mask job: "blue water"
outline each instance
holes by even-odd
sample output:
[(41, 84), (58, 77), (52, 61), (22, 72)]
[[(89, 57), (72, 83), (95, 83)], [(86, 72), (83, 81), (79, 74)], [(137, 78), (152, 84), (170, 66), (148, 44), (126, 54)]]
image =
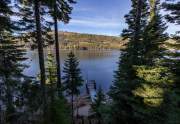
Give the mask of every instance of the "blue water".
[[(118, 50), (114, 50), (110, 51), (76, 51), (74, 52), (77, 57), (78, 58), (80, 63), (80, 67), (84, 80), (95, 80), (97, 84), (97, 87), (101, 86), (105, 92), (107, 92), (112, 84), (114, 72), (117, 68), (117, 64), (120, 53)], [(37, 76), (38, 73), (39, 75), (39, 68), (38, 55), (37, 51), (28, 51), (27, 56), (29, 58), (25, 63), (30, 67), (24, 70), (24, 74), (28, 75), (29, 76)], [(60, 51), (61, 61), (61, 69), (63, 66), (64, 61), (67, 57), (67, 53), (68, 55), (69, 51), (62, 51), (64, 50)], [(45, 55), (45, 59), (46, 57), (48, 55)]]

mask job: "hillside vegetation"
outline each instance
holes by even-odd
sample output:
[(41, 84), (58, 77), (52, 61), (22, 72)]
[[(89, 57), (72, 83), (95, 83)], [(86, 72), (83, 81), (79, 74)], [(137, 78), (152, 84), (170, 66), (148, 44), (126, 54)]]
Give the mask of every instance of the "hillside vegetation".
[(122, 38), (121, 37), (109, 36), (99, 35), (89, 34), (85, 34), (70, 32), (59, 32), (60, 42), (60, 48), (63, 49), (74, 49), (91, 50), (96, 50), (113, 49), (120, 49), (124, 48), (124, 46), (127, 41), (122, 40)]

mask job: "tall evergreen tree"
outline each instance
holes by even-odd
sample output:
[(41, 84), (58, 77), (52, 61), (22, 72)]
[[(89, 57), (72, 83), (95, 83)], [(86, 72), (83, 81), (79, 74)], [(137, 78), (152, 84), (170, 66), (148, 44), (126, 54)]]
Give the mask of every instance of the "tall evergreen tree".
[(46, 118), (45, 120), (47, 124), (54, 124), (51, 122), (55, 121), (53, 119), (54, 117), (52, 116), (57, 116), (56, 113), (53, 112), (55, 111), (54, 108), (56, 107), (52, 107), (55, 105), (55, 101), (57, 100), (56, 91), (56, 85), (57, 79), (56, 72), (56, 68), (53, 53), (52, 55), (51, 51), (49, 51), (48, 54), (46, 65), (46, 75), (47, 79), (46, 80), (47, 96), (47, 109), (46, 107), (47, 111)]
[[(15, 5), (18, 11), (16, 15), (16, 16), (18, 20), (17, 26), (19, 27), (20, 31), (18, 32), (21, 39), (21, 40), (25, 42), (27, 47), (31, 47), (32, 49), (36, 49), (38, 45), (38, 43), (36, 39), (36, 26), (35, 13), (34, 8), (33, 1), (29, 1), (21, 0), (23, 1), (18, 0), (21, 2), (17, 2)], [(43, 5), (45, 4), (41, 5), (39, 9), (40, 9), (40, 13), (41, 17), (40, 21), (41, 23), (42, 37), (43, 43), (43, 47), (45, 47), (52, 44), (54, 42), (53, 39), (52, 35), (50, 34), (52, 25), (52, 22), (49, 20), (47, 20), (47, 16), (49, 16), (49, 11), (45, 5)]]
[(81, 72), (78, 66), (79, 66), (79, 63), (73, 52), (70, 52), (68, 55), (68, 57), (64, 64), (63, 73), (64, 71), (64, 76), (62, 77), (63, 81), (63, 84), (65, 88), (66, 93), (71, 96), (71, 109), (72, 113), (71, 117), (72, 121), (73, 124), (75, 123), (74, 120), (74, 96), (79, 94), (80, 92), (80, 91), (79, 87), (83, 85), (82, 84), (83, 80), (81, 76)]
[[(174, 34), (171, 38), (175, 40), (177, 42), (173, 43), (168, 43), (166, 44), (168, 48), (176, 50), (177, 51), (173, 52), (169, 52), (169, 55), (168, 55), (170, 59), (169, 60), (169, 65), (172, 69), (172, 71), (176, 74), (177, 80), (178, 83), (180, 80), (180, 78), (178, 78), (180, 74), (180, 67), (179, 60), (178, 58), (180, 57), (180, 53), (179, 52), (175, 52), (178, 51), (180, 48), (180, 38), (179, 33), (180, 35), (180, 30), (175, 33), (177, 34)], [(166, 11), (171, 12), (166, 15), (166, 20), (167, 18), (168, 22), (176, 24), (176, 25), (180, 25), (180, 12), (179, 14), (180, 6), (180, 2), (177, 0), (170, 0), (165, 3), (163, 3), (163, 7), (164, 7)], [(171, 59), (171, 58), (175, 58), (176, 59)]]
[[(45, 88), (42, 84), (42, 82), (44, 82), (45, 75), (43, 63), (44, 63), (42, 57), (43, 54), (42, 47), (40, 51), (40, 47), (41, 45), (46, 46), (47, 44), (52, 42), (52, 34), (50, 33), (51, 25), (52, 23), (46, 21), (46, 17), (45, 19), (44, 17), (50, 14), (54, 19), (55, 32), (56, 50), (57, 69), (58, 85), (57, 83), (58, 90), (59, 88), (61, 83), (60, 82), (61, 79), (60, 68), (59, 49), (57, 24), (57, 20), (60, 20), (66, 23), (68, 22), (70, 18), (69, 15), (71, 12), (72, 8), (69, 4), (73, 3), (75, 2), (70, 0), (68, 1), (64, 1), (56, 0), (50, 1), (52, 0), (42, 0), (44, 1), (39, 0), (39, 2), (42, 4), (38, 7), (39, 11), (39, 16), (40, 16), (39, 20), (36, 19), (38, 19), (36, 6), (37, 2), (38, 1), (26, 0), (19, 0), (22, 4), (19, 6), (18, 7), (20, 10), (20, 14), (19, 14), (22, 18), (20, 21), (19, 25), (22, 30), (23, 35), (22, 35), (25, 40), (25, 41), (30, 42), (30, 45), (34, 47), (35, 45), (35, 48), (38, 47), (39, 54), (41, 53), (41, 55), (39, 55), (40, 63), (41, 77), (41, 84), (43, 88), (42, 89), (44, 92)], [(40, 46), (39, 42), (42, 42)], [(39, 41), (39, 39), (40, 37), (41, 41)], [(41, 98), (45, 99), (45, 97), (43, 97)], [(41, 36), (40, 34), (39, 32), (41, 32)], [(42, 77), (43, 75), (43, 79), (42, 81)], [(45, 91), (43, 94), (45, 95)], [(44, 102), (48, 102), (46, 101), (44, 100)], [(36, 28), (40, 27), (39, 28), (39, 29)], [(33, 44), (33, 45), (31, 44), (32, 42)], [(40, 26), (38, 25), (41, 24)], [(45, 112), (45, 107), (44, 110)]]
[(7, 0), (2, 0), (0, 3), (0, 20), (1, 25), (0, 34), (0, 85), (1, 93), (0, 100), (2, 104), (0, 109), (4, 109), (5, 113), (5, 123), (10, 124), (11, 124), (15, 123), (18, 119), (17, 115), (18, 111), (17, 111), (21, 93), (20, 89), (22, 85), (28, 78), (22, 73), (26, 65), (22, 64), (22, 61), (27, 60), (24, 56), (26, 52), (25, 51), (22, 45), (17, 45), (17, 39), (13, 34), (16, 28), (14, 24), (15, 22), (10, 19), (10, 16), (14, 14), (10, 8), (11, 1)]
[(137, 98), (141, 99), (140, 103), (140, 109), (139, 113), (144, 116), (142, 116), (141, 123), (146, 123), (144, 124), (153, 123), (163, 124), (166, 122), (167, 114), (168, 111), (163, 110), (163, 107), (164, 108), (168, 109), (169, 103), (170, 102), (166, 99), (169, 99), (169, 94), (171, 89), (173, 85), (173, 76), (172, 74), (167, 67), (163, 66), (163, 62), (164, 54), (165, 51), (162, 46), (167, 38), (167, 34), (165, 33), (164, 33), (166, 29), (166, 23), (164, 23), (163, 19), (160, 13), (160, 1), (158, 0), (149, 0), (150, 8), (149, 21), (145, 29), (143, 36), (143, 51), (144, 49), (142, 60), (143, 58), (143, 62), (142, 65), (138, 65), (133, 68), (136, 70), (136, 75), (137, 77), (135, 81), (135, 82), (140, 85), (135, 89), (134, 88), (133, 93)]
[(127, 45), (127, 48), (123, 51), (118, 64), (118, 69), (115, 73), (115, 77), (114, 84), (111, 88), (110, 93), (111, 98), (112, 96), (113, 102), (112, 115), (113, 119), (112, 123), (116, 123), (115, 124), (120, 122), (124, 124), (134, 124), (139, 123), (140, 117), (141, 119), (141, 115), (138, 111), (139, 99), (133, 94), (133, 90), (139, 85), (135, 82), (136, 76), (134, 68), (135, 65), (141, 65), (143, 61), (142, 60), (143, 55), (142, 51), (143, 45), (142, 46), (143, 33), (144, 29), (146, 26), (147, 21), (148, 13), (147, 1), (143, 0), (132, 0), (132, 8), (128, 15), (125, 15), (126, 21), (128, 25), (128, 29), (123, 30), (122, 36), (129, 39), (129, 41)]
[(143, 36), (143, 46), (144, 44), (143, 53), (144, 63), (147, 65), (156, 65), (158, 60), (162, 59), (163, 57), (162, 51), (163, 53), (164, 51), (165, 50), (162, 46), (167, 39), (168, 35), (165, 32), (167, 28), (166, 24), (163, 20), (162, 15), (160, 13), (160, 0), (149, 0), (150, 8), (149, 22), (145, 29)]
[(54, 55), (50, 52), (49, 51), (46, 65), (46, 69), (47, 81), (46, 79), (47, 96), (48, 99), (47, 104), (48, 104), (47, 109), (48, 111), (46, 115), (46, 119), (45, 119), (47, 124), (61, 124), (59, 123), (66, 124), (70, 124), (70, 109), (66, 99), (65, 99), (63, 95), (60, 96), (60, 98), (57, 94), (57, 84), (56, 86), (57, 81), (56, 64)]
[(100, 87), (97, 92), (97, 94), (94, 101), (91, 105), (91, 107), (93, 114), (98, 120), (98, 124), (101, 124), (102, 122), (103, 117), (102, 119), (101, 109), (105, 103), (105, 96), (101, 87)]
[[(1, 23), (0, 27), (0, 31), (1, 33), (6, 30), (10, 30), (11, 25), (12, 27), (9, 16), (13, 13), (12, 12), (9, 6), (8, 5), (10, 2), (10, 0), (3, 0), (1, 1), (0, 2), (0, 9), (1, 7), (0, 12), (1, 12), (0, 19), (0, 23)], [(2, 41), (2, 38), (1, 39)]]
[(41, 83), (43, 104), (43, 117), (47, 117), (45, 116), (46, 112), (46, 96), (45, 83), (46, 79), (45, 72), (44, 55), (43, 46), (42, 34), (40, 18), (41, 18), (40, 15), (40, 9), (39, 11), (40, 5), (40, 1), (38, 0), (34, 0), (34, 11), (36, 23), (36, 39), (38, 44), (38, 48), (39, 60), (40, 71), (41, 79), (40, 77)]
[(73, 0), (63, 1), (65, 0), (61, 1), (57, 0), (56, 2), (55, 0), (54, 9), (54, 22), (55, 36), (55, 40), (56, 56), (57, 72), (58, 79), (57, 86), (57, 87), (60, 91), (61, 87), (61, 76), (60, 61), (59, 46), (58, 30), (58, 26), (57, 22), (58, 20), (62, 21), (66, 23), (68, 23), (70, 18), (69, 16), (71, 13), (72, 9), (73, 8), (68, 5), (76, 2)]
[(54, 22), (54, 33), (55, 41), (56, 57), (57, 73), (57, 78), (58, 78), (57, 82), (57, 86), (59, 93), (60, 96), (61, 92), (60, 94), (61, 84), (61, 74), (60, 59), (59, 46), (59, 42), (58, 25), (58, 21), (61, 21), (65, 23), (68, 23), (70, 19), (70, 16), (69, 15), (71, 14), (72, 8), (70, 5), (71, 4), (77, 3), (73, 0), (66, 0), (68, 1), (62, 0), (53, 0), (53, 3), (52, 0), (46, 0), (47, 3), (45, 3), (49, 6), (51, 15), (52, 15)]
[[(126, 82), (124, 83), (119, 84), (119, 86), (123, 87), (120, 93), (123, 94), (123, 98), (127, 99), (128, 98), (132, 95), (134, 97), (130, 97), (129, 101), (134, 102), (129, 105), (130, 104), (125, 104), (124, 107), (128, 107), (129, 109), (131, 106), (130, 113), (125, 113), (129, 116), (133, 116), (134, 114), (131, 114), (135, 113), (135, 118), (138, 123), (146, 124), (151, 123), (165, 123), (166, 121), (167, 114), (165, 113), (168, 111), (162, 111), (167, 105), (166, 103), (168, 98), (167, 95), (172, 87), (173, 85), (173, 77), (168, 68), (162, 66), (163, 52), (162, 45), (168, 36), (164, 33), (166, 29), (166, 26), (161, 17), (159, 7), (159, 1), (157, 0), (150, 0), (149, 2), (150, 6), (149, 17), (149, 22), (145, 26), (144, 31), (141, 38), (142, 42), (138, 44), (137, 45), (137, 49), (139, 46), (141, 50), (137, 51), (140, 53), (138, 56), (140, 59), (139, 64), (133, 64), (132, 69), (135, 72), (133, 73), (135, 77), (130, 79), (131, 83), (131, 85), (127, 86)], [(119, 73), (118, 78), (122, 79), (122, 74), (124, 70), (120, 70)], [(130, 88), (129, 97), (125, 96), (125, 91), (129, 90)], [(119, 66), (121, 66), (118, 68), (124, 68), (122, 64), (123, 58), (122, 59), (122, 60)], [(124, 101), (120, 103), (123, 105)], [(125, 74), (128, 75), (128, 73)], [(125, 103), (127, 103), (126, 100)], [(146, 12), (148, 11), (147, 9)]]
[[(179, 8), (180, 2), (177, 0), (165, 0), (167, 1), (163, 3), (163, 6), (166, 10), (167, 11), (171, 12), (167, 15), (166, 16), (167, 20), (172, 23), (178, 24), (179, 25), (180, 24), (179, 19)], [(177, 34), (179, 32), (178, 30)]]
[[(178, 52), (180, 49), (180, 30), (179, 30), (174, 34), (172, 35), (171, 39), (174, 39), (172, 40), (168, 40), (171, 41), (166, 43), (166, 47), (169, 49), (167, 53), (166, 64), (171, 70), (174, 75), (175, 73), (175, 85), (173, 89), (174, 92), (171, 93), (171, 98), (172, 104), (171, 109), (168, 120), (167, 122), (171, 124), (172, 123), (180, 123), (180, 119), (178, 118), (180, 115), (180, 106), (179, 108), (180, 102), (180, 82), (179, 84), (180, 80), (180, 61), (179, 63), (180, 53)], [(164, 9), (168, 12), (166, 16), (167, 21), (174, 24), (179, 26), (180, 24), (180, 12), (179, 14), (180, 8), (180, 1), (176, 0), (166, 0), (163, 4)], [(172, 41), (174, 40), (174, 42)]]
[(52, 36), (51, 38), (50, 35), (47, 34), (51, 31), (50, 23), (49, 23), (43, 18), (46, 14), (47, 13), (46, 8), (47, 8), (43, 1), (39, 0), (16, 0), (21, 4), (19, 8), (20, 8), (20, 17), (22, 17), (22, 20), (20, 20), (19, 27), (25, 32), (21, 32), (26, 36), (22, 38), (24, 38), (28, 40), (28, 41), (32, 41), (36, 43), (35, 46), (37, 47), (38, 51), (39, 60), (40, 74), (40, 79), (42, 99), (42, 109), (44, 118), (45, 120), (46, 106), (47, 108), (46, 90), (46, 86), (45, 88), (46, 82), (45, 61), (44, 60), (44, 50), (43, 48), (49, 40), (52, 40)]
[(55, 85), (57, 81), (56, 72), (56, 70), (54, 58), (55, 58), (51, 52), (49, 52), (48, 55), (46, 65), (46, 74), (47, 78), (46, 83), (47, 84), (49, 88), (47, 88), (51, 90), (50, 91), (51, 102), (53, 102), (55, 95), (56, 91), (55, 93), (56, 89)]

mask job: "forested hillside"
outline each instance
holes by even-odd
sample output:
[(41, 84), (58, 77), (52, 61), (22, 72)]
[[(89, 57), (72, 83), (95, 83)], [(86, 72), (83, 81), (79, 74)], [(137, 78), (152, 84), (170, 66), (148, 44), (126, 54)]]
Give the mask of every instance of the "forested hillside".
[(109, 36), (100, 35), (86, 34), (70, 32), (59, 32), (60, 42), (60, 48), (63, 49), (81, 49), (85, 50), (90, 49), (119, 49), (124, 48), (124, 44), (128, 41), (123, 41), (121, 37)]
[[(176, 33), (167, 31), (168, 27), (176, 26), (180, 26), (180, 0), (146, 0), (132, 0), (125, 4), (128, 0), (120, 1), (122, 6), (117, 8), (121, 15), (124, 10), (123, 5), (126, 9), (130, 5), (130, 9), (124, 17), (126, 27), (118, 28), (119, 24), (111, 20), (117, 16), (110, 17), (104, 12), (105, 15), (97, 14), (100, 9), (111, 11), (115, 6), (114, 2), (91, 0), (84, 0), (88, 6), (90, 1), (95, 4), (88, 8), (82, 4), (79, 8), (87, 13), (88, 18), (84, 20), (85, 14), (80, 14), (80, 10), (73, 16), (72, 11), (75, 5), (83, 1), (73, 0), (0, 0), (0, 124), (180, 124), (180, 27), (173, 31)], [(100, 33), (96, 29), (103, 28), (109, 28), (100, 32), (103, 34), (112, 27), (119, 30), (120, 37), (66, 32), (59, 32), (59, 28), (65, 30), (59, 23), (70, 23), (70, 29), (77, 28), (82, 30), (82, 25), (87, 27), (87, 33), (90, 26), (95, 27), (92, 33)], [(88, 9), (95, 11), (96, 6), (98, 7), (96, 12), (91, 17)], [(36, 75), (24, 74), (27, 68), (31, 68), (28, 72)], [(110, 49), (122, 49), (116, 54), (110, 52), (118, 52)], [(109, 22), (100, 21), (106, 16)], [(87, 59), (80, 59), (81, 52)], [(69, 52), (64, 60), (64, 52)], [(98, 53), (95, 57), (89, 52)], [(96, 17), (97, 21), (88, 20)], [(38, 50), (36, 51), (27, 50), (31, 48)], [(114, 12), (110, 12), (110, 16), (114, 15)], [(93, 50), (91, 51), (77, 51), (79, 50)], [(105, 7), (110, 4), (112, 7)], [(81, 18), (77, 19), (78, 14)], [(75, 19), (69, 22), (71, 18)], [(80, 24), (76, 27), (75, 24)], [(46, 49), (53, 48), (52, 50)]]

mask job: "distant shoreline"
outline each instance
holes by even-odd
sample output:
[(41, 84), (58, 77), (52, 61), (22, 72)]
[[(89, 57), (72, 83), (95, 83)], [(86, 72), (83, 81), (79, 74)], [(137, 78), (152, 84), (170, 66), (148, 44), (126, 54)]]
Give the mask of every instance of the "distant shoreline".
[[(125, 48), (125, 44), (127, 43), (127, 40), (123, 40), (123, 38), (122, 37), (112, 36), (99, 35), (89, 34), (80, 33), (70, 32), (59, 32), (59, 47), (60, 49), (71, 50), (75, 50), (73, 49), (80, 50), (115, 50), (113, 49), (117, 50)], [(28, 42), (30, 43), (25, 43), (25, 48), (30, 48), (32, 44), (32, 43)], [(19, 42), (20, 45), (24, 44), (22, 40), (21, 42)], [(53, 35), (52, 32), (51, 34)]]

